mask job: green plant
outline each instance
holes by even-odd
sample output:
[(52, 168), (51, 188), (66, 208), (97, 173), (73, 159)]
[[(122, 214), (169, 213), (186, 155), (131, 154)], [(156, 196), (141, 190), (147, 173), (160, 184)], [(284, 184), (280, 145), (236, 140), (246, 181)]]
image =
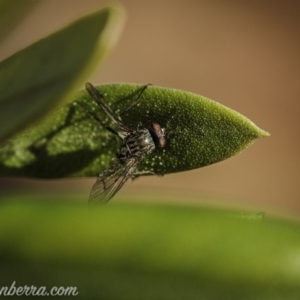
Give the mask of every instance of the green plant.
[[(0, 212), (0, 286), (10, 286), (15, 279), (17, 285), (56, 286), (78, 286), (79, 297), (109, 299), (298, 299), (300, 291), (298, 264), (299, 258), (299, 225), (276, 220), (252, 219), (228, 212), (207, 209), (140, 205), (117, 205), (113, 203), (105, 208), (92, 208), (74, 203), (66, 204), (65, 199), (75, 200), (73, 195), (66, 195), (54, 203), (52, 195), (48, 196), (51, 201), (40, 203), (40, 199), (24, 195), (16, 195), (12, 197), (3, 197)], [(21, 51), (0, 63), (0, 121), (0, 136), (2, 143), (0, 150), (0, 174), (40, 178), (57, 178), (95, 176), (107, 166), (117, 148), (114, 137), (88, 117), (79, 102), (83, 103), (99, 114), (99, 118), (107, 121), (106, 117), (84, 90), (74, 93), (84, 83), (98, 62), (104, 59), (122, 25), (123, 13), (121, 7), (108, 7), (76, 21), (70, 25)], [(171, 173), (209, 165), (234, 155), (257, 139), (267, 134), (243, 116), (207, 98), (189, 93), (152, 86), (147, 89), (138, 105), (122, 117), (127, 125), (147, 127), (153, 121), (170, 130), (165, 151), (157, 151), (145, 160), (141, 168), (151, 167), (158, 173)], [(118, 113), (134, 100), (141, 86), (125, 84), (114, 84), (97, 87), (105, 96), (105, 100)], [(8, 28), (14, 12), (12, 8), (10, 18), (2, 18), (3, 28)], [(9, 1), (1, 0), (0, 7), (8, 5)], [(25, 197), (31, 197), (30, 203), (24, 203)]]
[[(42, 178), (53, 178), (87, 176), (96, 176), (108, 163), (117, 148), (112, 136), (90, 118), (79, 103), (83, 103), (92, 110), (97, 111), (97, 107), (84, 90), (73, 94), (86, 80), (99, 61), (105, 58), (122, 25), (122, 10), (118, 7), (109, 7), (84, 17), (13, 55), (0, 63), (1, 98), (0, 105), (0, 114), (2, 125), (0, 129), (0, 139), (7, 142), (0, 148), (0, 174)], [(168, 139), (165, 150), (155, 152), (146, 159), (140, 168), (153, 169), (155, 173), (164, 174), (202, 167), (225, 159), (239, 152), (260, 137), (269, 135), (246, 118), (234, 111), (204, 97), (186, 92), (151, 86), (146, 90), (140, 103), (123, 116), (124, 122), (131, 126), (147, 127), (154, 121), (166, 128)], [(113, 84), (98, 88), (105, 97), (105, 101), (110, 104), (117, 113), (130, 104), (138, 93), (141, 87), (127, 84)], [(108, 119), (98, 106), (99, 119)], [(27, 131), (23, 129), (30, 124), (34, 124)], [(51, 114), (47, 119), (41, 119), (46, 114)], [(20, 130), (21, 133), (8, 140)], [(54, 111), (59, 106), (60, 110)]]

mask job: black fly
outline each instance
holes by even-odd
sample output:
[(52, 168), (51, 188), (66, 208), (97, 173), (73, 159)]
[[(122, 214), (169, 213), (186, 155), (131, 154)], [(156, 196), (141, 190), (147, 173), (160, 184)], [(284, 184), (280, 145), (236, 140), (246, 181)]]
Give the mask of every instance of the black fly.
[(122, 143), (120, 149), (115, 158), (112, 159), (108, 169), (100, 173), (95, 184), (93, 186), (90, 193), (89, 202), (94, 203), (99, 203), (103, 204), (109, 201), (120, 189), (129, 178), (133, 179), (141, 175), (149, 175), (155, 173), (148, 171), (140, 172), (136, 172), (138, 165), (143, 161), (145, 157), (157, 148), (164, 148), (166, 143), (165, 134), (165, 129), (156, 123), (152, 123), (148, 129), (144, 128), (136, 129), (129, 127), (122, 122), (121, 115), (125, 112), (129, 111), (139, 100), (142, 94), (148, 86), (146, 86), (142, 89), (136, 101), (128, 107), (118, 116), (112, 111), (110, 107), (103, 102), (103, 97), (93, 85), (89, 83), (86, 83), (86, 89), (90, 95), (110, 118), (117, 126), (117, 129), (113, 129), (105, 124), (96, 116), (92, 113), (88, 111), (89, 115), (102, 125), (106, 129), (119, 137)]

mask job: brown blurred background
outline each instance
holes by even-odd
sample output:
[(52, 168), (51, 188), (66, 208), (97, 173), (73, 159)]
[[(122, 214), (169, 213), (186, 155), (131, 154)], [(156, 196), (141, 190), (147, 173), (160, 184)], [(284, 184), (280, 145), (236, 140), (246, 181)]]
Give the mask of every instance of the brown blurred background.
[[(169, 202), (177, 201), (214, 205), (248, 207), (258, 211), (262, 210), (300, 215), (299, 181), (300, 151), (299, 132), (300, 84), (299, 80), (300, 68), (300, 1), (286, 0), (256, 0), (252, 1), (240, 0), (156, 0), (148, 1), (120, 0), (127, 12), (127, 21), (119, 42), (102, 70), (93, 75), (89, 80), (95, 84), (118, 82), (151, 83), (162, 86), (190, 91), (213, 99), (245, 115), (260, 127), (271, 133), (271, 137), (259, 140), (240, 154), (223, 162), (197, 170), (169, 175), (162, 178), (142, 178), (125, 186), (113, 201), (122, 201), (124, 197), (131, 195), (134, 200), (145, 199), (150, 196), (157, 200), (164, 199)], [(13, 53), (86, 13), (99, 8), (108, 2), (100, 0), (42, 0), (0, 47), (0, 60), (4, 59)], [(50, 190), (64, 191), (71, 190), (83, 195), (82, 199), (86, 198), (95, 179), (81, 179), (83, 180), (38, 182), (23, 180), (18, 183), (20, 188), (34, 188), (42, 194)], [(0, 184), (8, 186), (12, 181), (2, 180)]]

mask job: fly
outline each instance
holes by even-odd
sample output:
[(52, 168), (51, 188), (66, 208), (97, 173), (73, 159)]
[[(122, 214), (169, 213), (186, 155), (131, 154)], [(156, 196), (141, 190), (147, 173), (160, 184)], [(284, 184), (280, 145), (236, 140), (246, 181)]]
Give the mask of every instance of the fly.
[(117, 136), (121, 139), (121, 144), (120, 149), (115, 158), (112, 159), (108, 168), (99, 174), (96, 182), (93, 186), (90, 193), (89, 200), (90, 203), (97, 203), (104, 204), (110, 200), (121, 188), (129, 178), (133, 179), (142, 175), (153, 175), (154, 173), (150, 171), (137, 172), (136, 170), (138, 166), (144, 159), (148, 155), (158, 148), (164, 148), (166, 143), (165, 134), (165, 129), (156, 123), (152, 123), (148, 128), (141, 128), (135, 129), (130, 127), (123, 123), (121, 116), (124, 113), (130, 110), (139, 100), (148, 85), (143, 88), (138, 96), (137, 100), (125, 109), (120, 115), (116, 115), (107, 104), (103, 102), (103, 97), (95, 87), (90, 83), (86, 83), (86, 89), (90, 95), (103, 110), (112, 121), (117, 125), (117, 129), (112, 128), (103, 123), (98, 117), (88, 110), (89, 115), (106, 129)]

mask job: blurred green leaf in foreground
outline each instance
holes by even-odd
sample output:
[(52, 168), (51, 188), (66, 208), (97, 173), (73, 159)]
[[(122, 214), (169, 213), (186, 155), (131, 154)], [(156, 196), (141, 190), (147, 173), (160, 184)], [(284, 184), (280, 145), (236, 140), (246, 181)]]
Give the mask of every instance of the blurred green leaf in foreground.
[(113, 202), (108, 206), (98, 208), (76, 204), (61, 204), (66, 199), (57, 199), (56, 203), (18, 203), (16, 199), (8, 199), (0, 205), (0, 278), (1, 286), (9, 286), (16, 280), (16, 286), (30, 285), (41, 286), (77, 286), (80, 299), (164, 300), (201, 299), (243, 300), (272, 299), (298, 300), (300, 293), (300, 268), (299, 263), (300, 253), (299, 224), (265, 219), (260, 221), (233, 217), (226, 212), (214, 211), (208, 209), (141, 205), (117, 205)]

